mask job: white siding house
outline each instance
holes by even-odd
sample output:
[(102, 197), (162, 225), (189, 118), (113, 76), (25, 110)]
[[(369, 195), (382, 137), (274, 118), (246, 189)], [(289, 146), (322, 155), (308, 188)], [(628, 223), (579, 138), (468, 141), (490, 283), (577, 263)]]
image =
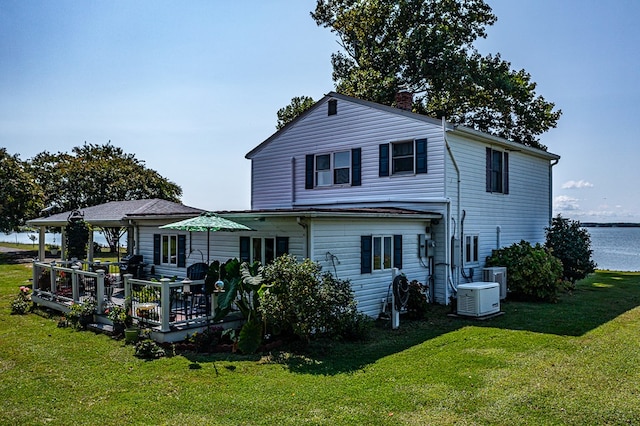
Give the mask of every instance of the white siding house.
[[(387, 297), (394, 267), (398, 267), (409, 279), (429, 284), (431, 301), (447, 304), (460, 283), (482, 280), (481, 271), (491, 250), (520, 241), (542, 242), (551, 219), (551, 186), (552, 166), (560, 159), (557, 155), (411, 112), (353, 98), (331, 92), (312, 107), (245, 155), (251, 162), (251, 211), (218, 212), (223, 217), (245, 224), (255, 231), (211, 234), (210, 259), (223, 261), (235, 257), (247, 260), (268, 261), (281, 252), (287, 252), (299, 258), (309, 258), (340, 278), (350, 280), (361, 310), (374, 317), (381, 313), (382, 299)], [(206, 250), (206, 236), (200, 233), (183, 233), (182, 243), (186, 249), (186, 265), (200, 261)], [(162, 234), (155, 223), (140, 223), (138, 249), (145, 259), (153, 259), (154, 235)], [(171, 265), (156, 265), (156, 273), (170, 274), (177, 269)], [(433, 242), (428, 250), (421, 244), (424, 239)]]
[[(368, 236), (383, 242), (385, 237), (401, 236), (402, 271), (408, 278), (431, 284), (431, 298), (440, 303), (448, 303), (458, 284), (481, 279), (481, 269), (492, 250), (522, 240), (544, 242), (544, 229), (551, 221), (551, 186), (552, 166), (559, 160), (559, 156), (460, 126), (402, 110), (330, 92), (315, 105), (247, 154), (252, 163), (252, 215), (263, 217), (275, 214), (305, 227), (292, 231), (305, 234), (306, 243), (297, 254), (310, 258), (340, 277), (350, 279), (362, 310), (371, 315), (377, 315), (391, 279), (390, 264), (364, 270), (361, 239)], [(420, 252), (418, 245), (420, 234), (436, 243), (430, 253)], [(230, 218), (241, 218), (237, 213), (230, 213)]]

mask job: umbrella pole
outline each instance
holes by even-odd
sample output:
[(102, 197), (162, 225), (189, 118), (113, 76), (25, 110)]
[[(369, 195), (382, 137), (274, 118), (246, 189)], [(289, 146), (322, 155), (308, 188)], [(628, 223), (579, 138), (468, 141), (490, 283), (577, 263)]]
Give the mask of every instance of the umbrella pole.
[(207, 232), (207, 264), (209, 264), (210, 256), (210, 229), (208, 229)]

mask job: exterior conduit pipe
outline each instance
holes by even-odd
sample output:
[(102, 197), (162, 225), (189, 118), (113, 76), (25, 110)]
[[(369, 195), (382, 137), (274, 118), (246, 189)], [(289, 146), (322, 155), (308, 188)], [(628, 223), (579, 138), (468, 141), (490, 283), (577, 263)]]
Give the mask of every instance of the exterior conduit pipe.
[[(461, 217), (462, 204), (461, 199), (461, 175), (460, 170), (447, 138), (447, 125), (446, 121), (444, 117), (442, 117), (442, 124), (443, 136), (446, 148), (452, 161), (454, 167), (456, 171), (457, 177), (457, 218)], [(457, 284), (459, 280), (459, 275), (457, 272), (455, 275), (455, 283), (454, 288), (457, 292)], [(455, 235), (449, 235), (449, 244), (451, 244), (451, 237), (455, 237)], [(462, 250), (462, 243), (460, 243), (460, 250)], [(456, 269), (460, 267), (460, 265), (455, 265)], [(454, 265), (451, 264), (452, 273)], [(459, 236), (460, 242), (462, 237), (463, 236)], [(462, 256), (459, 257), (462, 259)], [(448, 219), (450, 220), (450, 216)], [(446, 188), (446, 181), (445, 186)]]
[(306, 258), (310, 258), (310, 238), (308, 230), (308, 225), (304, 222), (300, 216), (299, 215), (296, 219), (297, 224), (303, 228), (305, 232), (305, 256)]

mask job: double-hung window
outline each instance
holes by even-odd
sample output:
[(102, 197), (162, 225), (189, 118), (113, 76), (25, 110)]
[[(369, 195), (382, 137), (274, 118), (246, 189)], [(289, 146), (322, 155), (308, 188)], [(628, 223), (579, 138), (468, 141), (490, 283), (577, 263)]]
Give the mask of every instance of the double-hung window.
[(417, 139), (415, 140), (396, 141), (379, 145), (379, 177), (394, 175), (407, 175), (427, 173), (427, 139)]
[(306, 156), (305, 175), (305, 189), (323, 188), (333, 186), (361, 186), (361, 148), (353, 149), (321, 154), (310, 154)]
[(315, 155), (315, 186), (348, 185), (351, 180), (351, 151), (342, 151), (329, 154)]
[(509, 153), (497, 150), (487, 147), (486, 150), (486, 192), (508, 194), (509, 192)]

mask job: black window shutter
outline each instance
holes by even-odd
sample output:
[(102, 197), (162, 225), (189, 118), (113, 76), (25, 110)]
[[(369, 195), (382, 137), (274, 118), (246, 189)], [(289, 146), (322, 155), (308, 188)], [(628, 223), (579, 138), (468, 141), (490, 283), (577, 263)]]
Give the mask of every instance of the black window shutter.
[(394, 267), (397, 268), (402, 269), (403, 265), (402, 252), (402, 235), (393, 235), (393, 253), (394, 251), (393, 259)]
[(361, 236), (361, 274), (368, 273), (372, 273), (372, 236)]
[(159, 234), (154, 234), (153, 237), (153, 261), (154, 265), (160, 265), (161, 255), (161, 247), (160, 249), (161, 241), (161, 235)]
[(289, 237), (276, 237), (276, 257), (279, 257), (289, 252)]
[(416, 173), (427, 173), (427, 139), (417, 139), (416, 142), (416, 152), (415, 163)]
[(177, 248), (177, 267), (185, 267), (186, 265), (186, 235), (178, 235)]
[(309, 154), (311, 155), (306, 155), (305, 160), (305, 189), (314, 189), (314, 154)]
[(379, 176), (382, 177), (389, 176), (389, 144), (379, 144)]
[(486, 149), (486, 192), (492, 192), (492, 181), (491, 183), (492, 177), (492, 150), (489, 146)]
[(240, 261), (243, 262), (245, 261), (248, 262), (250, 261), (250, 251), (251, 241), (250, 237), (240, 237), (240, 243), (239, 241), (240, 249), (240, 254), (239, 252)]
[(361, 186), (361, 148), (355, 148), (351, 150), (352, 172), (352, 186)]
[(503, 161), (503, 193), (505, 194), (509, 194), (509, 155), (506, 151), (504, 154)]

